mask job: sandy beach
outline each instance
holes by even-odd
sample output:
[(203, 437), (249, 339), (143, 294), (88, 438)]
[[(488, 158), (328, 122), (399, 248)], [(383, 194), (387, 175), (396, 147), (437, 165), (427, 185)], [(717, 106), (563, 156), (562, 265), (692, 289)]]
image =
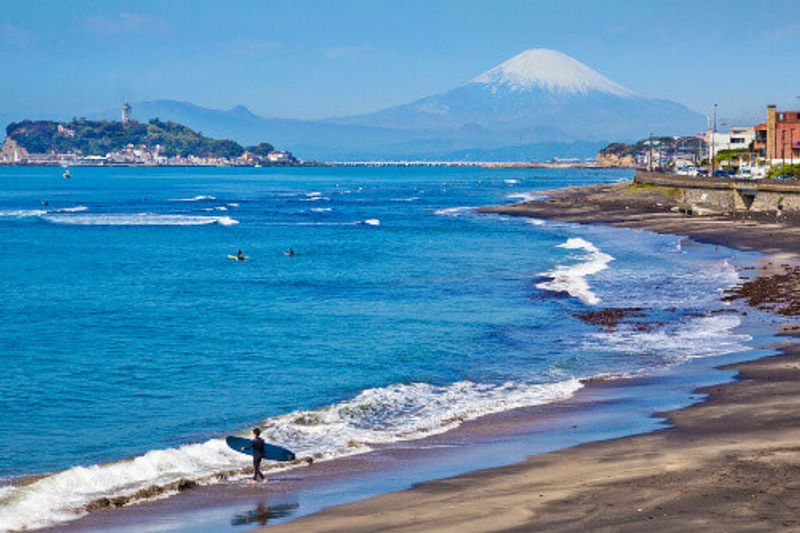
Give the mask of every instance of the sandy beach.
[[(681, 531), (701, 529), (712, 531), (746, 530), (751, 531), (797, 530), (800, 524), (800, 350), (788, 335), (779, 355), (731, 367), (739, 373), (737, 382), (703, 389), (708, 401), (665, 415), (672, 427), (655, 433), (587, 444), (532, 457), (517, 465), (481, 471), (424, 484), (408, 490), (337, 507), (277, 527), (277, 531), (485, 531), (536, 530)], [(746, 216), (688, 217), (670, 210), (676, 204), (667, 191), (622, 183), (549, 191), (545, 201), (487, 208), (481, 211), (581, 223), (604, 224), (686, 236), (698, 241), (768, 254), (757, 278), (729, 293), (763, 309), (794, 316), (793, 300), (781, 297), (799, 282), (790, 264), (800, 249), (800, 230), (794, 221), (764, 214), (758, 221)]]

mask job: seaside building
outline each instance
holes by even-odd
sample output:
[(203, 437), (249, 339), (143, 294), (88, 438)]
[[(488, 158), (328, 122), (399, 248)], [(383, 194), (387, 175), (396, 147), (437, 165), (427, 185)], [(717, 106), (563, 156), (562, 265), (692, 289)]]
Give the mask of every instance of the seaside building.
[(778, 111), (774, 104), (767, 107), (767, 117), (766, 122), (755, 125), (755, 136), (754, 149), (769, 161), (774, 162), (800, 162), (800, 111)]
[(703, 138), (707, 144), (710, 156), (716, 156), (719, 151), (726, 150), (748, 149), (756, 139), (756, 128), (751, 126), (739, 126), (735, 127), (731, 127), (727, 133), (723, 132), (715, 132), (707, 131)]

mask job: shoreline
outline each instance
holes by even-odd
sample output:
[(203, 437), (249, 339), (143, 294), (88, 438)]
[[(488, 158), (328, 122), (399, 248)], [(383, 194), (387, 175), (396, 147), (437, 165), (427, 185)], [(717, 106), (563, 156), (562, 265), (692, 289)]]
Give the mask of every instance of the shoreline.
[[(708, 395), (702, 402), (657, 416), (666, 416), (670, 429), (585, 444), (533, 456), (512, 466), (480, 470), (325, 510), (275, 527), (281, 531), (335, 531), (465, 529), (473, 531), (606, 529), (617, 531), (636, 531), (646, 528), (677, 531), (698, 528), (713, 530), (794, 528), (800, 526), (800, 450), (800, 418), (795, 414), (800, 407), (800, 345), (792, 341), (781, 348), (779, 354), (719, 368), (737, 372), (734, 382), (700, 388), (696, 393)], [(687, 237), (705, 243), (764, 253), (781, 270), (800, 253), (800, 229), (790, 224), (722, 215), (690, 219), (669, 210), (674, 205), (662, 191), (642, 191), (625, 198), (629, 183), (540, 191), (546, 200), (479, 209), (483, 212), (587, 224), (602, 224)]]
[[(573, 446), (651, 433), (667, 428), (665, 420), (660, 414), (663, 401), (643, 399), (645, 391), (660, 391), (665, 395), (681, 389), (673, 400), (683, 407), (700, 402), (688, 380), (707, 386), (734, 379), (733, 373), (720, 371), (704, 357), (687, 364), (666, 369), (661, 374), (638, 377), (595, 378), (584, 380), (585, 386), (569, 399), (534, 406), (517, 408), (466, 421), (455, 429), (425, 438), (376, 446), (371, 452), (338, 458), (291, 470), (269, 474), (267, 486), (251, 486), (247, 481), (200, 486), (173, 496), (119, 508), (100, 509), (73, 521), (42, 529), (48, 531), (125, 531), (137, 524), (178, 531), (213, 531), (234, 530), (225, 523), (232, 517), (248, 515), (255, 521), (260, 517), (277, 527), (314, 517), (340, 504), (354, 505), (423, 484), (457, 476), (470, 475), (475, 470), (504, 468), (518, 464), (533, 454), (548, 453)], [(751, 350), (718, 356), (735, 360), (764, 357)], [(620, 409), (629, 409), (629, 415), (620, 419)]]
[[(523, 460), (532, 453), (547, 453), (547, 448), (539, 450), (528, 446), (526, 454), (518, 447), (512, 451), (518, 455), (510, 459), (488, 464), (477, 462), (451, 470), (431, 467), (431, 462), (442, 460), (444, 454), (419, 450), (453, 446), (453, 442), (471, 441), (472, 452), (464, 451), (457, 452), (468, 457), (486, 438), (497, 448), (497, 439), (503, 439), (511, 433), (529, 437), (536, 434), (539, 438), (548, 431), (546, 422), (557, 412), (566, 417), (586, 416), (585, 409), (592, 399), (600, 403), (603, 391), (629, 389), (639, 378), (617, 378), (606, 380), (589, 380), (574, 398), (549, 404), (509, 411), (465, 422), (462, 426), (437, 436), (380, 447), (366, 454), (342, 458), (274, 475), (280, 483), (269, 487), (270, 499), (306, 490), (309, 484), (331, 481), (348, 483), (359, 482), (360, 472), (377, 471), (379, 475), (390, 476), (395, 475), (394, 470), (420, 459), (429, 463), (422, 477), (410, 478), (406, 487), (380, 487), (372, 491), (360, 492), (352, 487), (353, 492), (345, 501), (361, 500), (375, 495), (402, 489), (430, 479), (448, 478), (454, 475), (472, 475), (465, 472), (515, 463)], [(193, 489), (176, 497), (142, 503), (128, 507), (98, 511), (76, 521), (60, 525), (57, 529), (78, 530), (89, 528), (101, 529), (146, 521), (153, 514), (170, 513), (179, 508), (183, 510), (185, 516), (190, 517), (203, 508), (209, 509), (221, 505), (235, 506), (245, 500), (263, 497), (248, 487), (241, 487), (235, 483), (217, 485)], [(649, 409), (647, 416), (648, 423), (639, 430), (624, 430), (619, 434), (602, 435), (597, 432), (581, 442), (620, 438), (624, 435), (654, 432), (664, 426), (654, 413), (660, 410)], [(549, 449), (560, 449), (580, 443), (574, 442), (563, 442)], [(717, 383), (726, 379), (726, 374), (717, 373), (711, 382)], [(292, 519), (291, 509), (276, 520)], [(302, 516), (319, 509), (309, 510), (304, 502)], [(658, 381), (660, 378), (642, 378), (641, 381)], [(342, 500), (328, 502), (336, 506)], [(717, 366), (706, 362), (705, 367)], [(693, 403), (688, 398), (684, 405)], [(690, 389), (685, 392), (691, 398)]]
[(483, 470), (423, 484), (407, 490), (331, 508), (263, 531), (372, 531), (376, 530), (565, 531), (583, 530), (640, 531), (648, 527), (658, 531), (682, 531), (700, 528), (711, 531), (796, 529), (800, 524), (800, 449), (796, 444), (800, 435), (800, 420), (795, 410), (800, 402), (800, 346), (793, 344), (780, 349), (784, 353), (721, 368), (737, 371), (735, 382), (701, 388), (696, 392), (709, 395), (700, 403), (657, 416), (666, 416), (672, 427), (643, 434), (589, 443), (538, 455), (511, 466)]

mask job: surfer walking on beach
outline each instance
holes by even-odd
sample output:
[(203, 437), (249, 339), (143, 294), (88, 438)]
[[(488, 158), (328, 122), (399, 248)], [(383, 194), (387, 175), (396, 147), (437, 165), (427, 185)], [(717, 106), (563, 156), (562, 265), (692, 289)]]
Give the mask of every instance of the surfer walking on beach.
[(260, 465), (265, 453), (265, 441), (260, 436), (261, 430), (257, 427), (252, 430), (254, 437), (251, 442), (251, 446), (253, 453), (253, 463), (254, 473), (253, 482), (255, 483), (259, 481), (265, 482), (266, 480), (260, 469)]

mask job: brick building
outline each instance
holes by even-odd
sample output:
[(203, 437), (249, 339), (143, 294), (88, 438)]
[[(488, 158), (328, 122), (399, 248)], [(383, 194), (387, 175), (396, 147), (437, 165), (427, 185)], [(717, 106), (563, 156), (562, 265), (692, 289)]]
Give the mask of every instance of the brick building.
[(800, 163), (800, 111), (778, 111), (773, 104), (767, 107), (767, 122), (755, 125), (755, 134), (754, 149), (768, 160), (794, 161)]

